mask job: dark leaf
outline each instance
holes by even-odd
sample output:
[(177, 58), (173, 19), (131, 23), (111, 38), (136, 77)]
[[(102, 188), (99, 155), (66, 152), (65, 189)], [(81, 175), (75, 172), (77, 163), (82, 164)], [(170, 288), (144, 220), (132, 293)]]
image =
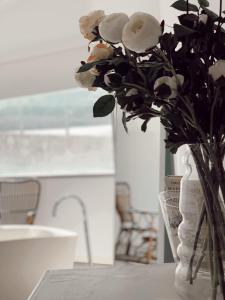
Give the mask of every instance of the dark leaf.
[[(170, 6), (178, 10), (183, 11), (187, 11), (187, 2), (183, 0), (179, 0), (175, 2)], [(193, 4), (189, 4), (188, 9), (190, 11), (198, 12), (198, 8), (197, 6)]]
[(194, 14), (183, 14), (178, 17), (179, 20), (181, 25), (185, 26), (192, 29), (196, 26), (195, 25), (198, 21), (198, 16)]
[(123, 112), (122, 115), (122, 123), (124, 128), (127, 133), (128, 133), (127, 121), (126, 112)]
[(219, 59), (223, 59), (224, 61), (225, 57), (225, 42), (223, 38), (223, 37), (218, 35), (218, 38), (214, 40), (216, 41), (213, 43), (212, 44), (212, 52), (215, 58)]
[(108, 60), (104, 59), (102, 60), (96, 61), (89, 63), (83, 64), (79, 69), (77, 72), (78, 73), (85, 72), (89, 70), (95, 66), (98, 65), (104, 65), (104, 64), (109, 62)]
[(225, 87), (225, 77), (223, 76), (219, 77), (216, 81), (216, 84), (221, 87)]
[[(167, 51), (165, 52), (170, 52), (174, 50), (175, 50), (175, 47), (176, 49), (178, 43), (177, 40), (172, 33), (166, 33), (160, 37), (160, 41), (161, 49)], [(164, 65), (162, 63), (158, 63), (159, 67), (160, 66)], [(152, 64), (154, 64), (153, 62)]]
[(165, 63), (151, 62), (146, 62), (142, 63), (138, 66), (141, 68), (155, 68), (153, 69), (157, 68), (161, 68)]
[(127, 59), (124, 57), (117, 57), (113, 59), (112, 59), (111, 63), (116, 66), (117, 66), (122, 63), (127, 62)]
[(107, 76), (109, 80), (109, 85), (112, 87), (116, 88), (121, 86), (122, 79), (121, 75), (114, 73), (110, 74), (107, 74)]
[(164, 32), (165, 26), (165, 21), (163, 20), (160, 25), (162, 30), (162, 34)]
[(199, 5), (202, 7), (209, 7), (209, 1), (205, 0), (198, 0)]
[(164, 118), (161, 118), (160, 120), (162, 125), (166, 128), (170, 128), (171, 126), (171, 124), (168, 119)]
[(155, 90), (156, 95), (160, 98), (165, 99), (169, 98), (169, 95), (170, 97), (172, 90), (171, 92), (171, 88), (168, 85), (163, 83), (164, 84), (162, 84), (157, 88)]
[(147, 128), (147, 125), (150, 120), (151, 119), (149, 119), (145, 120), (142, 124), (141, 129), (143, 132), (146, 132)]
[(104, 117), (108, 115), (114, 110), (115, 104), (115, 100), (114, 96), (110, 95), (105, 95), (101, 97), (95, 102), (93, 109), (93, 113), (94, 117)]
[(130, 115), (126, 117), (126, 122), (128, 122), (135, 118), (135, 117), (139, 116), (139, 113), (132, 113), (134, 114), (130, 114)]
[(166, 146), (166, 148), (170, 150), (172, 154), (176, 154), (177, 151), (179, 147), (185, 144), (185, 142), (177, 142), (179, 143), (170, 142), (169, 140), (165, 140)]
[(123, 76), (127, 75), (128, 72), (130, 67), (128, 62), (122, 62), (118, 64), (117, 64), (114, 69), (115, 69), (115, 72), (121, 74), (119, 75)]
[(92, 85), (94, 87), (102, 88), (103, 89), (110, 93), (113, 91), (112, 87), (107, 86), (105, 83), (104, 79), (104, 75), (99, 75), (98, 77), (97, 75)]
[(218, 19), (219, 16), (215, 13), (207, 8), (205, 8), (204, 7), (203, 12), (209, 16), (212, 20), (214, 20)]
[(196, 31), (189, 28), (185, 26), (177, 24), (174, 24), (174, 29), (175, 35), (178, 39), (192, 34), (196, 33)]

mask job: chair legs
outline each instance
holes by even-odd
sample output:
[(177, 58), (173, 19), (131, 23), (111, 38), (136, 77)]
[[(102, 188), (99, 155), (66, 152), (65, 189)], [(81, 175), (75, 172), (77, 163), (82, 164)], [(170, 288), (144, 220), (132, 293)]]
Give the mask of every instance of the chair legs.
[(117, 241), (115, 251), (117, 261), (118, 260), (138, 262), (145, 263), (152, 263), (157, 259), (156, 255), (157, 245), (157, 239), (155, 236), (151, 236), (148, 231), (144, 231), (129, 229), (124, 229), (122, 228), (119, 233)]

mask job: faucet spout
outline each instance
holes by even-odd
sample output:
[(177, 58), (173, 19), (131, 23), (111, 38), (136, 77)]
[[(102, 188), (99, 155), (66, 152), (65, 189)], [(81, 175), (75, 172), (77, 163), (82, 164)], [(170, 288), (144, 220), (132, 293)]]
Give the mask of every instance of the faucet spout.
[(53, 207), (52, 212), (52, 216), (55, 217), (56, 217), (59, 206), (65, 201), (72, 199), (77, 202), (80, 206), (82, 213), (83, 219), (83, 223), (85, 235), (86, 243), (87, 250), (88, 262), (91, 266), (92, 262), (92, 259), (90, 243), (90, 238), (88, 222), (86, 207), (84, 202), (79, 196), (75, 195), (67, 195), (69, 196), (65, 196), (56, 201)]

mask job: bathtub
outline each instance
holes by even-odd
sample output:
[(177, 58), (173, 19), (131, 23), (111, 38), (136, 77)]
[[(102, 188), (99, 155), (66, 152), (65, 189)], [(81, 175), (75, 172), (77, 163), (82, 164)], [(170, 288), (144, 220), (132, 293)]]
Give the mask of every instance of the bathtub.
[(32, 225), (0, 225), (0, 300), (26, 300), (33, 289), (38, 282), (45, 271), (51, 269), (69, 268), (73, 266), (77, 236), (78, 235), (74, 232), (55, 228)]

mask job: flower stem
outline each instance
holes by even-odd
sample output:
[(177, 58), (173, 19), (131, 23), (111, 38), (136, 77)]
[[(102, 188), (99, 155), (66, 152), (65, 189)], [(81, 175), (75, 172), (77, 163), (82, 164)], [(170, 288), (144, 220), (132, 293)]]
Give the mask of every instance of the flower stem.
[(204, 203), (203, 204), (199, 220), (197, 231), (195, 235), (194, 245), (193, 248), (193, 252), (190, 260), (188, 273), (187, 276), (187, 280), (190, 281), (190, 284), (193, 284), (193, 267), (194, 259), (195, 257), (198, 244), (201, 231), (204, 220), (206, 215), (206, 211)]
[[(219, 19), (221, 19), (222, 15), (222, 8), (223, 0), (220, 0), (220, 4), (219, 13)], [(219, 22), (220, 22), (220, 21), (219, 20)]]
[[(221, 211), (219, 196), (219, 186), (217, 182), (212, 179), (215, 178), (215, 174), (214, 165), (211, 169), (205, 164), (202, 156), (202, 152), (199, 146), (195, 144), (195, 147), (192, 146), (191, 148), (196, 165), (199, 174), (199, 178), (201, 182), (205, 198), (205, 202), (207, 214), (207, 219), (210, 232), (209, 239), (211, 234), (211, 242), (210, 251), (213, 257), (212, 262), (211, 276), (212, 282), (212, 300), (216, 300), (217, 288), (219, 284), (221, 289), (224, 300), (225, 300), (225, 289), (224, 276), (223, 261), (224, 237), (224, 220), (224, 216)], [(213, 151), (214, 145), (208, 143), (209, 149), (210, 147), (209, 156)], [(210, 159), (213, 158), (211, 154)], [(221, 160), (221, 157), (217, 158)]]
[(193, 279), (195, 280), (197, 278), (197, 274), (205, 257), (206, 255), (206, 253), (205, 253), (207, 249), (208, 243), (208, 235), (206, 235), (203, 245), (202, 253), (198, 261), (194, 272)]

